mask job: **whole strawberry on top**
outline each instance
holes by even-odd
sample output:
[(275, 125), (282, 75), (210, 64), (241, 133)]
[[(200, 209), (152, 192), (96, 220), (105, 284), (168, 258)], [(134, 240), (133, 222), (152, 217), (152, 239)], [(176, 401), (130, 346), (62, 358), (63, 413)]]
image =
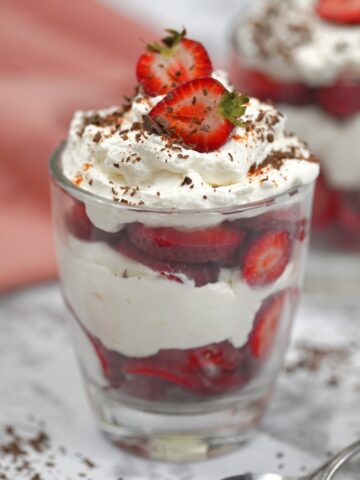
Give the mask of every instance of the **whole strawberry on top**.
[(136, 68), (137, 79), (143, 86), (146, 93), (150, 95), (160, 95), (165, 94), (175, 87), (188, 80), (210, 76), (212, 72), (212, 64), (207, 52), (201, 43), (187, 38), (185, 28), (180, 32), (170, 29), (166, 29), (169, 35), (162, 39), (160, 43), (156, 42), (147, 46), (147, 52), (141, 55), (138, 61)]

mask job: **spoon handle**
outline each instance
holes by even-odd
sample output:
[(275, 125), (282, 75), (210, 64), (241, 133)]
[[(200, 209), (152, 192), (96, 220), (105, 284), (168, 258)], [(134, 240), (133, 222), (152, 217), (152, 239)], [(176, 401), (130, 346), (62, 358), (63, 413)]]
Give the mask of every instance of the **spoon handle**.
[(346, 448), (337, 454), (330, 462), (325, 469), (323, 474), (320, 480), (331, 480), (340, 467), (352, 457), (356, 454), (360, 452), (360, 440), (359, 440)]

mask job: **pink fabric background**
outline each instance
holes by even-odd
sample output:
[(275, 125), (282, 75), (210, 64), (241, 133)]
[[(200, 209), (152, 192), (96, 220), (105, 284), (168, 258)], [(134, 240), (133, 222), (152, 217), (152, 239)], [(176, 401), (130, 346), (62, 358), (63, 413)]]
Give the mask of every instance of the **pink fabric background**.
[(124, 94), (132, 93), (135, 77), (135, 62), (144, 45), (144, 40), (153, 39), (154, 35), (149, 31), (92, 0), (0, 0), (0, 254), (0, 290), (54, 277), (56, 269), (50, 219), (49, 190), (47, 167), (49, 155), (59, 141), (65, 137), (69, 121), (75, 109), (89, 109), (122, 103)]

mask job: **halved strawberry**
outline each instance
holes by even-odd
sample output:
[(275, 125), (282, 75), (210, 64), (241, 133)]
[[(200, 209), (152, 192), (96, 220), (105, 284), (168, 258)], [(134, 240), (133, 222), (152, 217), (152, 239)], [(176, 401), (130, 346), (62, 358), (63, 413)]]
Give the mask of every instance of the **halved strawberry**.
[(201, 152), (208, 152), (218, 149), (226, 142), (236, 125), (242, 125), (240, 118), (245, 112), (246, 104), (250, 99), (236, 92), (230, 92), (217, 80), (210, 78), (194, 79), (185, 83), (173, 90), (151, 110), (145, 121), (145, 126), (152, 132), (159, 133), (159, 131), (186, 147)]
[(66, 220), (67, 227), (72, 234), (82, 240), (89, 240), (91, 236), (92, 228), (92, 224), (87, 215), (85, 205), (84, 203), (77, 201), (75, 202), (70, 210), (67, 215)]
[(289, 232), (284, 230), (273, 230), (264, 233), (254, 239), (244, 254), (243, 258), (242, 273), (245, 280), (251, 287), (259, 287), (267, 285), (275, 281), (284, 271), (289, 261), (292, 250), (292, 244)]
[(339, 118), (345, 118), (360, 112), (360, 82), (355, 83), (348, 80), (339, 80), (338, 82), (331, 86), (319, 88), (317, 94), (317, 98), (322, 107), (330, 113)]
[(207, 263), (194, 263), (192, 264), (180, 262), (173, 262), (156, 259), (140, 250), (125, 237), (118, 243), (112, 246), (121, 253), (134, 260), (139, 262), (156, 271), (169, 280), (176, 281), (183, 284), (183, 276), (195, 281), (195, 287), (200, 287), (209, 283), (213, 283), (217, 281), (219, 271), (219, 267), (213, 264)]
[(332, 21), (337, 23), (354, 24), (360, 24), (360, 0), (318, 0), (316, 11), (320, 16), (326, 20)]
[(249, 95), (264, 101), (271, 100), (278, 103), (282, 102), (297, 105), (303, 105), (311, 102), (313, 95), (312, 90), (302, 83), (298, 82), (280, 82), (269, 77), (262, 72), (250, 69), (242, 65), (238, 65), (236, 72), (236, 86), (242, 91)]
[(211, 61), (204, 47), (199, 42), (185, 38), (186, 31), (178, 32), (174, 30), (168, 29), (169, 35), (161, 40), (161, 44), (157, 43), (148, 45), (146, 53), (142, 54), (138, 61), (136, 69), (137, 80), (142, 84), (146, 93), (150, 95), (163, 95), (184, 82), (197, 78), (207, 77), (211, 75), (212, 71), (212, 66)]
[(256, 315), (254, 327), (250, 337), (250, 344), (253, 355), (260, 360), (265, 358), (270, 352), (274, 342), (283, 313), (286, 297), (286, 290), (267, 298)]
[(321, 173), (316, 183), (313, 207), (313, 216), (312, 221), (314, 229), (322, 229), (326, 227), (336, 219), (339, 207), (340, 198), (339, 197), (338, 192), (330, 189), (326, 183), (324, 176)]
[(191, 263), (228, 261), (236, 251), (245, 235), (243, 232), (223, 226), (219, 226), (201, 230), (194, 230), (190, 231), (178, 230), (171, 228), (149, 228), (139, 223), (135, 223), (128, 226), (128, 233), (131, 240), (137, 247), (152, 256), (164, 260), (187, 262)]

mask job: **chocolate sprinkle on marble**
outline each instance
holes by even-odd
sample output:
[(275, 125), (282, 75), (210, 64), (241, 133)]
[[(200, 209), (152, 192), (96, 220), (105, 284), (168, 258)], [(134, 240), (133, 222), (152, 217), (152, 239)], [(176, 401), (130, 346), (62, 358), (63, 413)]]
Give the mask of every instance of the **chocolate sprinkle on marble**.
[[(56, 464), (56, 453), (57, 451), (64, 455), (68, 455), (64, 447), (54, 447), (49, 436), (42, 428), (41, 422), (36, 422), (30, 429), (40, 428), (31, 434), (27, 429), (27, 433), (21, 434), (11, 425), (5, 426), (1, 435), (2, 441), (0, 444), (0, 480), (11, 480), (18, 478), (33, 480), (48, 480), (49, 478), (66, 478), (64, 477), (53, 476), (59, 473), (64, 474), (59, 465)], [(79, 471), (74, 471), (72, 476), (66, 476), (67, 480), (73, 480), (78, 477), (83, 476), (90, 480), (89, 473), (84, 473), (84, 467), (92, 471), (96, 466), (95, 462), (84, 456), (76, 454), (72, 456), (74, 460), (77, 456), (81, 462), (78, 466)]]

